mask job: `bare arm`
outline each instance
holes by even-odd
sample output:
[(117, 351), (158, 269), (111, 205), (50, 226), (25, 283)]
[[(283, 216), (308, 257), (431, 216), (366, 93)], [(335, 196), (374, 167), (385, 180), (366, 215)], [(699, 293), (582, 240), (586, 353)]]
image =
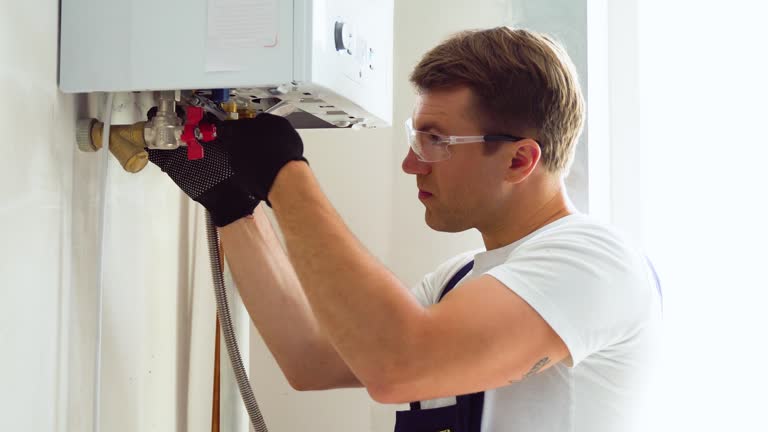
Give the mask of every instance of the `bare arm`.
[(479, 277), (447, 295), (442, 302), (427, 308), (422, 307), (395, 276), (369, 254), (349, 231), (322, 192), (309, 167), (302, 162), (291, 162), (281, 170), (270, 193), (270, 200), (286, 239), (287, 249), (300, 279), (313, 282), (302, 286), (313, 310), (338, 352), (375, 400), (385, 403), (396, 403), (476, 392), (509, 384), (541, 371), (567, 358), (569, 353), (564, 343), (536, 311), (517, 295), (490, 276)]
[(244, 218), (219, 229), (226, 258), (244, 303), (252, 320), (292, 387), (298, 390), (313, 390), (343, 387), (361, 387), (359, 381), (340, 357), (318, 325), (294, 270), (288, 259), (263, 210), (257, 207), (253, 218)]

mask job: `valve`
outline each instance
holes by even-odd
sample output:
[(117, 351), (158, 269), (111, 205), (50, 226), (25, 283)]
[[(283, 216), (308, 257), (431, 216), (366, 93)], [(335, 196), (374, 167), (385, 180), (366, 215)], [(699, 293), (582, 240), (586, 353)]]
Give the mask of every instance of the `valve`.
[(188, 106), (186, 110), (186, 121), (180, 140), (187, 144), (187, 154), (188, 160), (197, 160), (204, 157), (204, 149), (200, 142), (208, 142), (214, 140), (217, 134), (215, 125), (207, 122), (202, 122), (204, 114), (203, 108), (195, 106)]

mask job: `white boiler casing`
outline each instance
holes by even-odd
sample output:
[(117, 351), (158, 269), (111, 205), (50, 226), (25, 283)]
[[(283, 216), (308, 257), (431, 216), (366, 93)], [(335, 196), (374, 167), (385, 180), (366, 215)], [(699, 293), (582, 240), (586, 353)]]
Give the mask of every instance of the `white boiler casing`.
[(271, 96), (287, 101), (329, 123), (377, 127), (389, 125), (392, 119), (392, 72), (393, 0), (62, 0), (59, 85), (62, 91), (69, 93), (212, 89), (224, 88), (239, 89), (238, 94), (250, 93), (257, 98)]

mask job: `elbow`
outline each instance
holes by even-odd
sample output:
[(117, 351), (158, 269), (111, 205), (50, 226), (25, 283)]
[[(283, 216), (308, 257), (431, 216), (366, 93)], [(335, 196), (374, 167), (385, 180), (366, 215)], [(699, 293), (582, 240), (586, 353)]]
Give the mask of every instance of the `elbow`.
[(321, 385), (318, 373), (311, 373), (303, 368), (288, 368), (281, 364), (279, 365), (287, 382), (292, 389), (298, 391), (305, 391), (322, 390)]
[(335, 388), (335, 386), (316, 377), (305, 375), (296, 375), (285, 375), (288, 383), (293, 390), (301, 392), (310, 391), (326, 390), (328, 389)]
[(299, 377), (286, 375), (286, 380), (287, 378), (288, 383), (293, 390), (302, 392), (307, 391), (318, 390), (316, 384), (309, 380)]
[(389, 384), (371, 384), (366, 386), (366, 390), (371, 398), (378, 403), (385, 404), (397, 404), (408, 403), (417, 400), (415, 393), (410, 387), (391, 383)]
[(371, 399), (378, 403), (383, 404), (396, 404), (400, 402), (395, 398), (396, 394), (391, 386), (381, 386), (367, 385), (366, 389)]
[(388, 374), (381, 374), (363, 382), (369, 395), (374, 401), (384, 404), (395, 404), (408, 403), (417, 400), (418, 392), (416, 391), (417, 387), (412, 380), (407, 380), (402, 373), (392, 373)]
[(412, 356), (406, 355), (388, 357), (385, 362), (384, 359), (376, 365), (361, 372), (359, 376), (369, 395), (374, 401), (384, 404), (398, 404), (412, 402), (424, 397), (431, 378), (431, 371), (420, 367), (420, 362), (414, 362)]
[(289, 385), (296, 391), (300, 392), (326, 390), (342, 388), (357, 388), (362, 387), (361, 383), (352, 373), (342, 373), (335, 374), (322, 373), (316, 374), (299, 374), (285, 375)]

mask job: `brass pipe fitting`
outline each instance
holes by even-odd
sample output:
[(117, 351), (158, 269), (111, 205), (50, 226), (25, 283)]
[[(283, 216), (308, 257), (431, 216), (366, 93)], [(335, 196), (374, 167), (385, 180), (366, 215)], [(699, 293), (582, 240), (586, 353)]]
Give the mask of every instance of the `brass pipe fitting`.
[[(126, 172), (136, 173), (142, 170), (148, 163), (148, 154), (145, 149), (144, 130), (145, 122), (140, 122), (130, 125), (112, 125), (110, 129), (109, 146), (110, 151), (118, 160)], [(81, 150), (88, 151), (98, 151), (102, 146), (103, 123), (93, 119), (89, 119), (87, 124), (80, 124), (78, 134), (78, 144)]]

